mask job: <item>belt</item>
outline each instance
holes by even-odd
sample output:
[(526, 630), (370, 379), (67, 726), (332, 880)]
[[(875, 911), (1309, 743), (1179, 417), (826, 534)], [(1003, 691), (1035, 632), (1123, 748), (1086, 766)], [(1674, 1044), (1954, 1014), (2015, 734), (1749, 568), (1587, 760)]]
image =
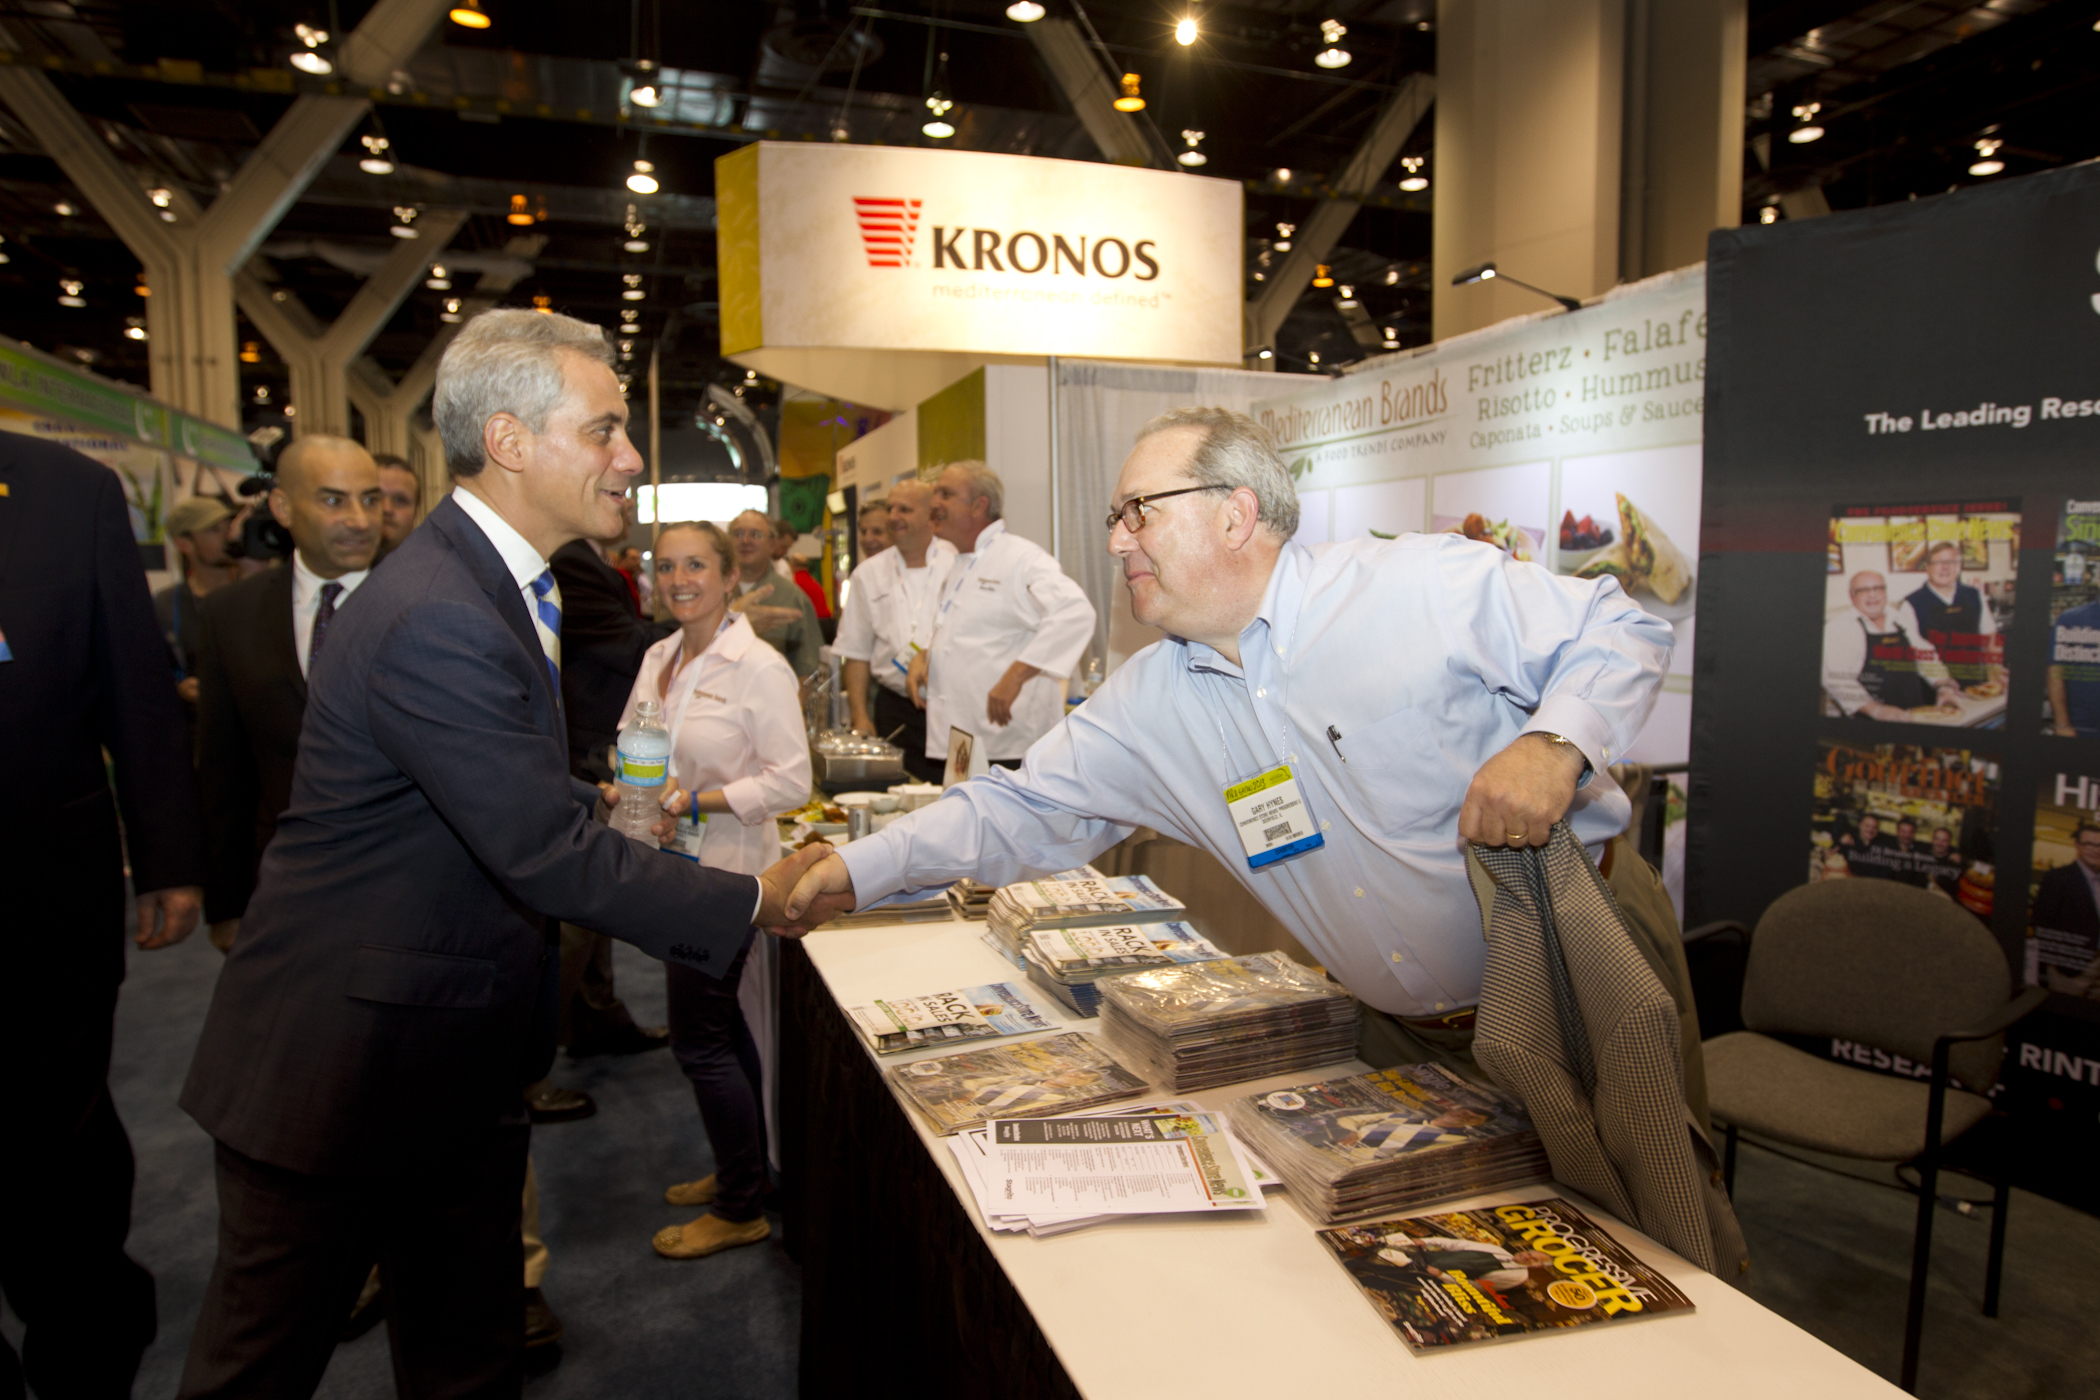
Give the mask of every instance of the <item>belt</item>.
[(1475, 1028), (1477, 1007), (1464, 1007), (1440, 1015), (1425, 1017), (1391, 1016), (1391, 1019), (1402, 1025), (1419, 1030), (1452, 1032), (1461, 1031), (1471, 1031)]

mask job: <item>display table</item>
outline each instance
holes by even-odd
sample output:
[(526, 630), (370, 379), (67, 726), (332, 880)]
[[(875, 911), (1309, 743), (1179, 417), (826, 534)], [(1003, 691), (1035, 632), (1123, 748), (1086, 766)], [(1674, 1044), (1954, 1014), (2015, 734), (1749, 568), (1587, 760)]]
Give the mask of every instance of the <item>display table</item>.
[[(1057, 1028), (1099, 1032), (1099, 1021), (1074, 1017), (978, 940), (982, 925), (950, 922), (818, 932), (784, 951), (781, 1098), (789, 1248), (805, 1269), (800, 1391), (806, 1396), (926, 1390), (944, 1396), (1151, 1398), (1166, 1390), (1219, 1400), (1313, 1393), (1597, 1396), (1601, 1400), (1703, 1396), (1898, 1396), (1902, 1392), (1823, 1343), (1580, 1198), (1573, 1198), (1694, 1300), (1696, 1314), (1414, 1357), (1324, 1249), (1285, 1191), (1271, 1191), (1265, 1213), (1230, 1216), (1139, 1217), (1043, 1240), (988, 1230), (948, 1149), (890, 1090), (883, 1068), (953, 1050), (924, 1050), (876, 1061), (846, 1020), (842, 1005), (1005, 980), (1019, 983)], [(1466, 1207), (1572, 1192), (1541, 1186), (1468, 1198)], [(1241, 1084), (1186, 1096), (1215, 1108), (1251, 1090)], [(1251, 1084), (1270, 1089), (1318, 1077), (1303, 1071)]]

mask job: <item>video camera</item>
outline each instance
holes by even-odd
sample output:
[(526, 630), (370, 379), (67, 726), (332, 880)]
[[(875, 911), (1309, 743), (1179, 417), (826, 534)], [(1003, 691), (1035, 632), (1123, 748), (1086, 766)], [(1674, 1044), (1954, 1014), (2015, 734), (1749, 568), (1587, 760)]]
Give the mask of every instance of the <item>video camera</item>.
[[(231, 557), (262, 562), (288, 558), (294, 546), (290, 532), (277, 522), (264, 503), (261, 508), (250, 511), (237, 538), (228, 541), (224, 551)], [(276, 484), (273, 474), (266, 472), (244, 479), (237, 487), (237, 495), (251, 498), (267, 494)]]

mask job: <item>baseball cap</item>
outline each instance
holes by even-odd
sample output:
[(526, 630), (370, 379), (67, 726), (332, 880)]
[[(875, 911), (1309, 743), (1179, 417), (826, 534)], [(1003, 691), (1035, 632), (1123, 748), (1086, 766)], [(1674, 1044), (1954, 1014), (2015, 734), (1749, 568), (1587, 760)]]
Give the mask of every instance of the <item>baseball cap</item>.
[(232, 517), (234, 513), (224, 502), (214, 497), (193, 496), (180, 502), (168, 511), (164, 526), (165, 534), (170, 538), (195, 532), (212, 527)]

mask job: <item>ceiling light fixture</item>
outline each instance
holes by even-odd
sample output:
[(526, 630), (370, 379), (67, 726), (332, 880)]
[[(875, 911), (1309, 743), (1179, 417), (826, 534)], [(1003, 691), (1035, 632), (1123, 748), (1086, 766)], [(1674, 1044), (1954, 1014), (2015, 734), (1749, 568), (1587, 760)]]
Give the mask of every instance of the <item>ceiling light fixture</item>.
[(1578, 300), (1550, 292), (1499, 272), (1494, 262), (1488, 262), (1456, 274), (1451, 283), (1454, 287), (1499, 279), (1546, 297), (1556, 302), (1568, 311), (1577, 311), (1583, 308)]
[(656, 108), (661, 100), (659, 89), (651, 82), (633, 88), (628, 97), (633, 105), (645, 108)]
[(1258, 358), (1264, 360), (1268, 360), (1273, 358), (1273, 351), (1267, 348), (1263, 348), (1258, 353)]
[(62, 293), (58, 300), (60, 305), (73, 308), (81, 308), (87, 306), (82, 294), (84, 284), (78, 279), (61, 279), (60, 284)]
[(396, 206), (393, 211), (396, 221), (389, 230), (393, 236), (403, 239), (413, 239), (418, 237), (420, 233), (412, 226), (419, 212), (414, 206)]
[(1276, 226), (1278, 236), (1274, 246), (1277, 251), (1289, 251), (1291, 247), (1291, 240), (1295, 231), (1295, 224), (1279, 222)]
[(386, 153), (391, 144), (385, 136), (368, 134), (361, 137), (361, 143), (369, 153), (359, 161), (359, 168), (366, 173), (377, 175), (386, 175), (394, 172), (395, 164)]
[(932, 83), (931, 90), (924, 99), (924, 104), (930, 114), (929, 119), (922, 124), (922, 133), (933, 140), (947, 139), (955, 134), (956, 128), (947, 118), (947, 113), (956, 105), (949, 94), (948, 54), (944, 51), (939, 54), (938, 64), (931, 72)]
[(1193, 45), (1197, 38), (1199, 31), (1197, 21), (1191, 13), (1183, 17), (1176, 25), (1174, 35), (1176, 42), (1185, 47)]
[(270, 400), (270, 393), (268, 385), (257, 385), (253, 392), (253, 401), (259, 404), (267, 404)]
[(172, 199), (171, 192), (165, 188), (155, 188), (148, 191), (150, 201), (155, 207), (164, 209), (169, 207)]
[(253, 364), (261, 362), (260, 346), (259, 342), (251, 340), (243, 343), (238, 355), (239, 362)]
[(621, 295), (624, 300), (637, 301), (645, 298), (646, 293), (641, 286), (642, 278), (641, 274), (623, 274), (623, 280), (625, 287)]
[(1346, 26), (1338, 20), (1330, 19), (1321, 22), (1320, 27), (1326, 47), (1314, 57), (1314, 61), (1318, 66), (1328, 69), (1337, 69), (1349, 64), (1353, 57), (1349, 51), (1340, 47), (1340, 41), (1347, 32)]
[(1146, 105), (1144, 98), (1140, 94), (1140, 76), (1135, 73), (1125, 72), (1121, 79), (1121, 95), (1114, 100), (1113, 105), (1116, 110), (1127, 113), (1136, 113), (1144, 110)]
[(461, 302), (460, 298), (446, 298), (443, 304), (444, 309), (441, 315), (441, 321), (447, 323), (459, 323), (462, 319), (460, 312)]
[(509, 212), (506, 216), (507, 223), (517, 226), (530, 226), (534, 221), (527, 196), (523, 194), (514, 194), (510, 200)]
[(53, 207), (55, 213), (62, 217), (72, 217), (78, 212), (76, 206), (67, 201), (62, 200), (55, 203)]
[(1775, 205), (1766, 205), (1760, 209), (1758, 218), (1759, 224), (1766, 225), (1776, 223), (1780, 216), (1780, 209)]
[(1391, 286), (1399, 284), (1401, 277), (1400, 270), (1396, 267), (1389, 267), (1384, 274), (1385, 285)]
[(1360, 304), (1355, 298), (1355, 288), (1349, 284), (1342, 284), (1339, 288), (1339, 296), (1336, 303), (1338, 309), (1350, 309), (1356, 307)]
[(1008, 18), (1019, 23), (1032, 23), (1043, 18), (1047, 12), (1044, 6), (1035, 0), (1016, 0), (1004, 10)]
[(448, 270), (444, 266), (434, 263), (429, 269), (430, 274), (425, 283), (426, 288), (437, 290), (449, 290), (451, 286)]
[(293, 54), (289, 61), (293, 67), (314, 76), (323, 76), (333, 72), (333, 65), (327, 57), (317, 52), (319, 46), (329, 40), (329, 33), (300, 22), (294, 26), (294, 33), (306, 48)]
[(634, 163), (632, 173), (626, 178), (626, 187), (634, 193), (646, 195), (655, 193), (661, 188), (653, 173), (655, 168), (652, 162), (638, 158)]
[(532, 309), (541, 314), (552, 315), (552, 304), (550, 295), (542, 293), (534, 295), (532, 299), (533, 305)]
[(1398, 186), (1402, 191), (1412, 193), (1426, 190), (1429, 186), (1428, 178), (1420, 174), (1420, 169), (1426, 162), (1426, 157), (1420, 156), (1402, 157), (1401, 164), (1407, 173)]
[(1968, 175), (1979, 177), (1985, 177), (2004, 172), (2005, 162), (1996, 158), (1996, 154), (2003, 144), (2003, 140), (1986, 138), (1974, 142), (1978, 159), (1968, 167)]
[(136, 341), (145, 341), (150, 337), (141, 317), (127, 317), (126, 322), (126, 327), (123, 333), (126, 338)]
[(627, 236), (627, 240), (623, 246), (625, 251), (634, 253), (647, 252), (650, 245), (642, 236), (646, 230), (646, 225), (633, 204), (628, 204), (623, 222), (623, 229)]
[(462, 0), (462, 3), (448, 11), (451, 22), (462, 27), (477, 30), (485, 30), (491, 27), (492, 19), (481, 7), (480, 0)]
[(1207, 163), (1207, 156), (1197, 148), (1206, 135), (1200, 130), (1186, 129), (1181, 133), (1188, 148), (1178, 154), (1177, 159), (1180, 164), (1192, 168), (1199, 167)]
[(1821, 110), (1820, 103), (1811, 102), (1791, 108), (1796, 124), (1788, 133), (1788, 141), (1793, 144), (1806, 144), (1821, 139), (1825, 134), (1825, 128), (1815, 119)]
[(1313, 287), (1323, 289), (1335, 286), (1329, 265), (1318, 263), (1312, 283)]
[(1320, 364), (1320, 357), (1318, 352), (1311, 352), (1308, 357), (1311, 364), (1316, 365)]

